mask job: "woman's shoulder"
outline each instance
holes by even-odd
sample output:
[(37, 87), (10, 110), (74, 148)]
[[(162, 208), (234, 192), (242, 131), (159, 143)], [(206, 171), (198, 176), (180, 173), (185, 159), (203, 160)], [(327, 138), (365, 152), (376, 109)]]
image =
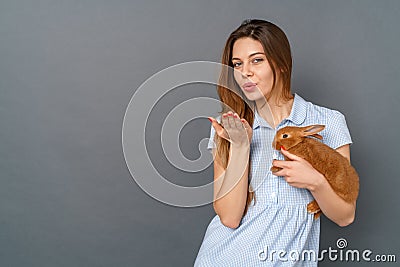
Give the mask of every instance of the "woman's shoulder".
[(352, 143), (346, 120), (344, 115), (338, 110), (315, 104), (309, 101), (304, 100), (306, 104), (307, 108), (307, 114), (306, 119), (303, 124), (304, 125), (318, 124), (325, 125), (325, 130), (322, 131), (321, 134), (325, 143), (334, 148), (340, 147), (345, 144), (350, 144)]
[(313, 102), (302, 99), (307, 109), (307, 117), (312, 117), (321, 119), (326, 120), (336, 120), (344, 117), (343, 113), (338, 110), (334, 109), (328, 107), (313, 103)]

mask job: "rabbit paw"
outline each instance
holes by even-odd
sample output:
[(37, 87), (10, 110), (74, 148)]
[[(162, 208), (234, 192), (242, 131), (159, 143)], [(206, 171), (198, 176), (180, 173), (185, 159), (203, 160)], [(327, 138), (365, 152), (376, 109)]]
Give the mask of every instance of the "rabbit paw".
[(321, 213), (322, 213), (318, 204), (314, 199), (313, 201), (308, 204), (307, 207), (307, 211), (312, 214), (314, 214), (314, 219), (318, 219), (320, 217)]
[(272, 166), (270, 169), (271, 172), (276, 172), (281, 170), (283, 168)]
[(314, 214), (314, 219), (317, 220), (320, 216), (322, 213), (323, 212), (319, 211), (318, 212)]

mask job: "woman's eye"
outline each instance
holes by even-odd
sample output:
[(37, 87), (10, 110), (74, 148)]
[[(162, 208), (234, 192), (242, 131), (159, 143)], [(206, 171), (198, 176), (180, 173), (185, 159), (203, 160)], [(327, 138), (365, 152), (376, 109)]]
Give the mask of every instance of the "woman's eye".
[(255, 58), (253, 61), (256, 63), (262, 62), (264, 60), (261, 58)]
[(283, 134), (282, 136), (283, 138), (287, 138), (289, 136), (287, 134)]
[(233, 65), (234, 69), (236, 67), (238, 67), (240, 66), (240, 62), (234, 62)]

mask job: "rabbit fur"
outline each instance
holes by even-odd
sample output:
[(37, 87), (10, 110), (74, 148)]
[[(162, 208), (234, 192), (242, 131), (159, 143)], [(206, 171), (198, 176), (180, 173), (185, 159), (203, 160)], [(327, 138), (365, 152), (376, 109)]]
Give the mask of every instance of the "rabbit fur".
[[(357, 199), (359, 190), (359, 178), (357, 172), (351, 165), (348, 159), (332, 148), (315, 139), (322, 139), (322, 135), (316, 134), (326, 127), (323, 125), (311, 125), (303, 127), (288, 126), (278, 130), (274, 138), (273, 146), (276, 150), (280, 150), (282, 146), (289, 152), (302, 158), (309, 162), (314, 168), (324, 176), (336, 194), (348, 203), (352, 203)], [(314, 214), (315, 220), (320, 216), (322, 212), (319, 207), (317, 202), (314, 200), (307, 205), (307, 211)], [(282, 168), (272, 166), (271, 171), (276, 172)], [(290, 160), (286, 156), (284, 160)], [(315, 138), (310, 138), (311, 136)]]

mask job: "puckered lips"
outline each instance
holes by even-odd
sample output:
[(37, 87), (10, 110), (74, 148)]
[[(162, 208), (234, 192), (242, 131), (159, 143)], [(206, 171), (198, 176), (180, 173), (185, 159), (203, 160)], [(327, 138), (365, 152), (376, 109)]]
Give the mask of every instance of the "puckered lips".
[(251, 82), (247, 82), (242, 85), (243, 90), (248, 91), (246, 92), (251, 92), (255, 90), (257, 85), (256, 83)]

